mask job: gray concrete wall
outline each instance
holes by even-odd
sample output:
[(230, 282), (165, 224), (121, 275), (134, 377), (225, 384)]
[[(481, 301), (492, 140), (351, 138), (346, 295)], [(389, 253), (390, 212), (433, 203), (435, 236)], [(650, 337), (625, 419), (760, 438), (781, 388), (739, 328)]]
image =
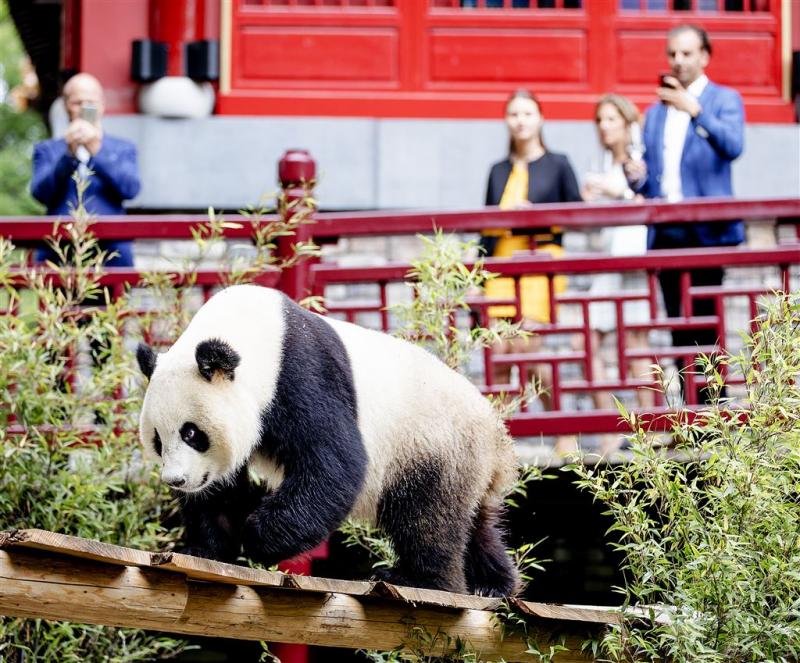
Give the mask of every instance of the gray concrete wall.
[[(132, 205), (151, 208), (205, 208), (209, 205), (229, 211), (257, 203), (260, 197), (275, 190), (278, 158), (289, 148), (307, 148), (318, 162), (319, 180), (317, 195), (322, 209), (435, 208), (440, 209), (472, 209), (482, 206), (489, 165), (504, 156), (507, 142), (506, 131), (500, 120), (417, 120), (350, 118), (213, 117), (195, 120), (173, 120), (135, 115), (106, 117), (106, 130), (137, 143), (143, 180), (142, 192)], [(800, 125), (748, 125), (746, 132), (746, 150), (734, 167), (734, 191), (741, 197), (800, 196)], [(599, 150), (592, 122), (547, 121), (543, 134), (549, 149), (569, 155), (579, 179), (598, 162)]]

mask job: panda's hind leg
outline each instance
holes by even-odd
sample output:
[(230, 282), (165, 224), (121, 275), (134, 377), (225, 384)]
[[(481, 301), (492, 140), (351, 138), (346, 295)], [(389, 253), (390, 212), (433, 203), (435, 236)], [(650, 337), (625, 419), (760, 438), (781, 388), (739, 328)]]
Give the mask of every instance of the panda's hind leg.
[(378, 526), (391, 538), (398, 561), (393, 568), (380, 571), (376, 577), (395, 584), (465, 593), (467, 589), (465, 574), (465, 552), (472, 523), (471, 506), (464, 501), (465, 490), (454, 484), (458, 473), (446, 473), (444, 460), (429, 457), (398, 469), (387, 483), (378, 506)]
[(474, 528), (471, 535), (467, 551), (466, 573), (469, 592), (484, 596), (499, 597), (514, 596), (520, 589), (520, 580), (518, 570), (506, 550), (499, 523), (500, 517), (500, 505), (487, 500), (481, 506), (475, 515)]

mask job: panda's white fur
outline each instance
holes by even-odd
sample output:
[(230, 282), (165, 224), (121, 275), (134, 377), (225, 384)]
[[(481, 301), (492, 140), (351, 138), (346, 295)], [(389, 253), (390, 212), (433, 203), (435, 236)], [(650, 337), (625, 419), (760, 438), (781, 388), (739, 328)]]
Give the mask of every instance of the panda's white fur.
[[(272, 399), (279, 374), (283, 339), (282, 297), (279, 292), (256, 286), (229, 287), (215, 295), (199, 309), (186, 329), (166, 353), (160, 354), (144, 399), (140, 420), (140, 433), (145, 449), (152, 450), (152, 436), (157, 424), (163, 447), (163, 475), (166, 481), (173, 476), (186, 475), (187, 483), (182, 490), (189, 491), (201, 489), (200, 480), (207, 472), (211, 474), (208, 483), (228, 476), (248, 461), (260, 437), (260, 413)], [(219, 375), (210, 384), (198, 374), (195, 353), (198, 343), (209, 338), (225, 339), (241, 355), (242, 360), (236, 371), (236, 379), (227, 384)], [(211, 450), (212, 454), (201, 455), (182, 443), (178, 431), (180, 422), (193, 420), (206, 430), (214, 431), (217, 442)]]
[[(261, 451), (263, 413), (271, 408), (282, 369), (286, 326), (286, 298), (276, 290), (247, 285), (230, 287), (215, 295), (200, 309), (176, 343), (157, 359), (143, 403), (140, 425), (143, 447), (152, 450), (155, 430), (160, 434), (164, 481), (180, 484), (183, 492), (199, 494), (222, 481), (230, 481), (243, 466), (267, 480), (273, 489), (279, 490), (286, 477), (283, 465)], [(426, 459), (434, 459), (443, 492), (439, 499), (451, 499), (461, 505), (458, 517), (474, 519), (482, 508), (489, 511), (487, 528), (491, 529), (504, 493), (516, 478), (516, 465), (512, 443), (494, 409), (473, 384), (421, 348), (382, 333), (337, 320), (313, 316), (327, 324), (345, 347), (355, 393), (358, 430), (367, 458), (363, 481), (349, 515), (379, 524), (378, 508), (386, 498), (387, 485), (404, 486), (404, 477)], [(216, 372), (209, 381), (200, 375), (196, 353), (199, 344), (210, 339), (221, 340), (241, 357), (230, 380)], [(181, 438), (181, 425), (189, 420), (208, 435), (209, 449), (199, 453)], [(311, 354), (317, 350), (304, 342), (307, 322), (301, 322), (300, 329), (291, 329), (293, 343)], [(463, 583), (456, 581), (448, 588), (463, 591)], [(322, 441), (326, 430), (315, 431)]]

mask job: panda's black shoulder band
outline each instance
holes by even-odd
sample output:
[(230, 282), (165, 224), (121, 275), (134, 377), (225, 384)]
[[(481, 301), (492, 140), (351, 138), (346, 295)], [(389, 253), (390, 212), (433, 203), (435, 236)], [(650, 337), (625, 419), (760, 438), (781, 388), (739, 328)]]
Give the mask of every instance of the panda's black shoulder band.
[(241, 360), (240, 355), (225, 342), (219, 339), (210, 339), (201, 342), (196, 346), (195, 356), (199, 371), (202, 377), (210, 382), (215, 374), (219, 372), (225, 379), (233, 381), (235, 371)]

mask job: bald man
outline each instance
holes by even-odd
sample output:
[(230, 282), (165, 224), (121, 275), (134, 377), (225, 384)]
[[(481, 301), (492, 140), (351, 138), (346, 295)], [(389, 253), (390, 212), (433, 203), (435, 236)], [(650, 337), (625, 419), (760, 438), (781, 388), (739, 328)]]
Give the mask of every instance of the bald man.
[[(104, 216), (125, 214), (122, 202), (136, 196), (140, 188), (136, 150), (132, 143), (103, 133), (101, 120), (105, 109), (103, 89), (98, 80), (89, 74), (82, 73), (74, 76), (64, 86), (63, 95), (70, 123), (63, 138), (44, 141), (34, 146), (31, 194), (47, 207), (48, 215), (68, 216), (77, 203), (77, 190), (73, 175), (76, 171), (89, 179), (83, 198), (84, 205), (89, 213)], [(101, 248), (114, 253), (105, 263), (110, 266), (133, 266), (132, 242), (128, 241), (107, 241), (100, 244)], [(55, 254), (47, 248), (37, 251), (37, 260), (56, 260)]]

